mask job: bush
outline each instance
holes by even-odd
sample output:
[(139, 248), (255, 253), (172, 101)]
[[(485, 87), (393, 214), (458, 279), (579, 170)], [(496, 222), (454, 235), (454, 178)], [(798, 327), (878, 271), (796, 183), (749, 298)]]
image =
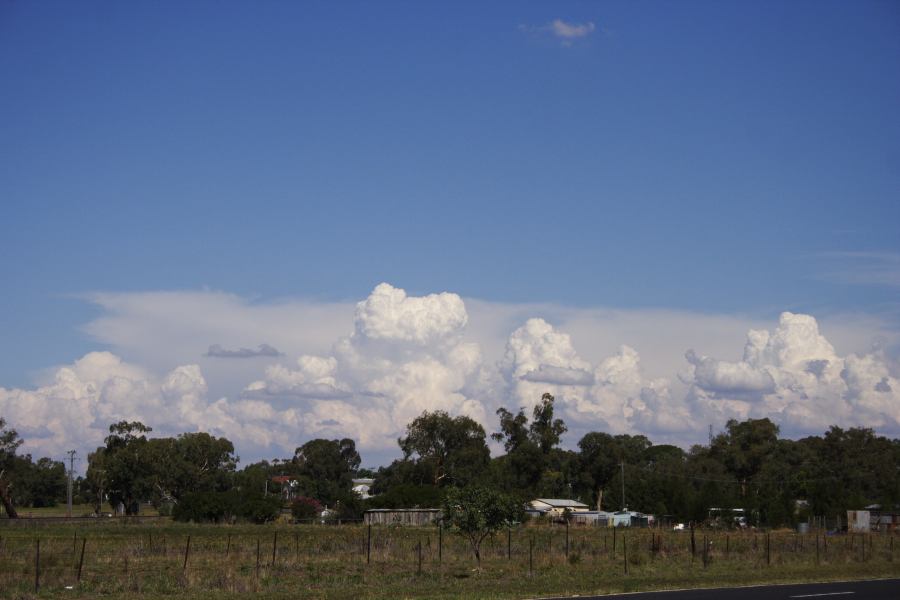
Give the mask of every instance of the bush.
[(322, 505), (316, 499), (307, 497), (299, 497), (291, 504), (291, 512), (293, 517), (298, 520), (306, 520), (315, 518), (322, 512)]
[(222, 520), (230, 513), (226, 494), (214, 492), (198, 492), (185, 495), (172, 509), (172, 515), (175, 520), (185, 522), (191, 521), (196, 522), (218, 522)]
[(263, 496), (242, 494), (233, 490), (228, 492), (198, 492), (186, 495), (172, 508), (172, 516), (176, 521), (211, 522), (220, 522), (233, 517), (241, 518), (256, 523), (263, 523), (275, 520), (280, 513), (281, 502), (278, 496)]

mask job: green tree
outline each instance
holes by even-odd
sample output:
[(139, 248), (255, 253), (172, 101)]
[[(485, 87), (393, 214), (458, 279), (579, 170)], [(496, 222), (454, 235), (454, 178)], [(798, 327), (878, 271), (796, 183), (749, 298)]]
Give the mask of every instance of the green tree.
[(315, 498), (324, 504), (333, 506), (340, 501), (346, 503), (353, 499), (352, 486), (352, 478), (361, 461), (353, 440), (346, 438), (338, 440), (314, 439), (297, 448), (293, 460), (293, 470), (298, 477), (300, 489), (307, 495)]
[(490, 459), (490, 452), (486, 443), (486, 435), (482, 426), (467, 416), (452, 417), (443, 411), (428, 412), (426, 411), (407, 426), (406, 436), (399, 439), (398, 443), (406, 461), (414, 461), (430, 475), (431, 483), (436, 486), (449, 485), (465, 485), (477, 479), (487, 467)]
[(443, 521), (454, 531), (464, 537), (469, 541), (479, 567), (481, 563), (480, 548), (483, 541), (487, 536), (509, 526), (521, 517), (523, 510), (522, 505), (512, 497), (490, 488), (473, 485), (465, 488), (452, 487), (447, 490), (443, 506)]
[(0, 501), (10, 519), (19, 518), (13, 502), (11, 492), (12, 484), (11, 471), (15, 461), (17, 448), (23, 443), (15, 429), (7, 428), (5, 419), (0, 416)]

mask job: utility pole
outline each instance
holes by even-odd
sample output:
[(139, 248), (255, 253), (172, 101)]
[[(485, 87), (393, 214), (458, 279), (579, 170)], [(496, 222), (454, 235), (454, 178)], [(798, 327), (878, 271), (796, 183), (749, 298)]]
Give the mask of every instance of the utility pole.
[(622, 492), (622, 508), (623, 512), (626, 508), (625, 495), (625, 483), (624, 464), (624, 460), (620, 463), (621, 468), (621, 472)]
[(68, 455), (70, 464), (69, 466), (67, 482), (67, 517), (72, 518), (73, 490), (73, 485), (74, 463), (76, 452), (74, 449), (65, 453)]

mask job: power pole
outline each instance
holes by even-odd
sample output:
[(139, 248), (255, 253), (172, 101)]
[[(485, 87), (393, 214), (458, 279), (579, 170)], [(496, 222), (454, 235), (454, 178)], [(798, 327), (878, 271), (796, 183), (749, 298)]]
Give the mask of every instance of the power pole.
[(624, 459), (621, 463), (621, 471), (622, 493), (622, 508), (623, 512), (626, 508), (625, 495), (625, 484), (624, 463)]
[(74, 459), (75, 461), (76, 450), (71, 450), (66, 453), (68, 455), (70, 464), (68, 472), (67, 485), (67, 517), (72, 517), (73, 487)]

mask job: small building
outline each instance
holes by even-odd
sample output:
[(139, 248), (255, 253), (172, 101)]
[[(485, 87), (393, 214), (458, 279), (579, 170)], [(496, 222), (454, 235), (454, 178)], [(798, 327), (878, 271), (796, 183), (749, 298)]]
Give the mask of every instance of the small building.
[(650, 526), (654, 516), (638, 512), (625, 509), (611, 514), (609, 525), (615, 527), (640, 527), (645, 528)]
[(865, 533), (869, 532), (871, 527), (870, 522), (870, 511), (866, 510), (847, 510), (847, 516), (848, 532), (859, 533)]
[(537, 510), (541, 515), (545, 515), (554, 518), (559, 518), (563, 516), (565, 512), (574, 513), (586, 512), (590, 510), (588, 505), (578, 501), (567, 499), (560, 499), (540, 498), (531, 501), (529, 504), (530, 508), (527, 512), (531, 513)]
[(367, 510), (364, 514), (364, 523), (368, 525), (395, 525), (418, 526), (430, 525), (441, 519), (442, 513), (440, 509), (434, 508), (415, 508), (413, 509), (373, 509)]
[(570, 522), (575, 525), (597, 526), (604, 527), (608, 526), (612, 513), (604, 511), (580, 511), (571, 513)]

